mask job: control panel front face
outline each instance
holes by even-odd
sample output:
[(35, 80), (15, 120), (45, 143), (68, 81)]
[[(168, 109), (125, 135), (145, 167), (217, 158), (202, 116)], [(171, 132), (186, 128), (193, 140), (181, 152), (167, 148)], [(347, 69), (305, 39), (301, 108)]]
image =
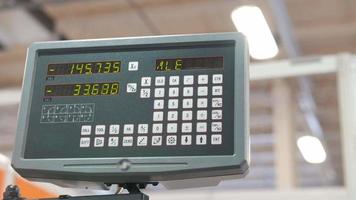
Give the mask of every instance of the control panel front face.
[(53, 158), (152, 157), (234, 155), (234, 113), (235, 45), (235, 41), (220, 41), (218, 42), (172, 44), (124, 46), (96, 48), (84, 48), (46, 51), (41, 49), (37, 53), (33, 78), (32, 95), (24, 155), (24, 159)]

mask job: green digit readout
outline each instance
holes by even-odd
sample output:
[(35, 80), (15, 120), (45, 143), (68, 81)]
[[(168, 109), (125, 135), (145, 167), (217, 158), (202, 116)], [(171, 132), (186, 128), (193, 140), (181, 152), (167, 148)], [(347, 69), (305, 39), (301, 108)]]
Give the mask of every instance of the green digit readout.
[(111, 82), (109, 83), (94, 83), (74, 84), (52, 85), (46, 85), (45, 88), (45, 96), (87, 96), (108, 95), (117, 95), (119, 92), (119, 83), (117, 82)]
[(99, 62), (93, 62), (73, 63), (69, 63), (49, 64), (48, 66), (47, 75), (90, 75), (98, 73), (108, 74), (109, 73), (116, 73), (120, 72), (121, 66), (121, 61), (101, 61)]

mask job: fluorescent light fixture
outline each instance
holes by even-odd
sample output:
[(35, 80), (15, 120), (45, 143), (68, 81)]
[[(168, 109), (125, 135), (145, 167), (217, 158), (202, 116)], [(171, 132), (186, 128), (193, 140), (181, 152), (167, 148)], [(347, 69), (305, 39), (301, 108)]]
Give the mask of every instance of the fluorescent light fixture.
[(304, 159), (308, 162), (314, 164), (318, 164), (322, 163), (326, 160), (326, 156), (327, 156), (324, 148), (322, 144), (318, 138), (311, 136), (301, 136), (297, 141), (297, 145)]
[(247, 38), (249, 45), (250, 55), (255, 59), (268, 59), (274, 57), (278, 54), (278, 48), (275, 40), (268, 25), (264, 16), (260, 8), (253, 6), (242, 6), (232, 11), (231, 16), (233, 22), (235, 26), (238, 31), (243, 33)]

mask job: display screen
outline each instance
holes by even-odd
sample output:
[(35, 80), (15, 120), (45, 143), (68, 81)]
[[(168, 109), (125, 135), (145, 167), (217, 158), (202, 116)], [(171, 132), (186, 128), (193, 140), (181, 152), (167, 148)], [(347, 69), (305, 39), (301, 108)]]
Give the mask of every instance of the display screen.
[(117, 95), (119, 92), (119, 83), (117, 82), (109, 82), (107, 83), (90, 83), (72, 84), (50, 85), (46, 85), (45, 88), (45, 96), (87, 96), (108, 95)]
[(120, 72), (121, 66), (121, 61), (101, 61), (99, 62), (92, 62), (70, 63), (65, 63), (49, 64), (48, 66), (47, 75), (69, 75), (84, 74), (89, 75), (97, 73), (116, 73)]
[(195, 58), (179, 58), (161, 59), (157, 59), (156, 62), (155, 70), (158, 71), (174, 71), (179, 70), (200, 69), (208, 69), (223, 68), (223, 57), (197, 57)]

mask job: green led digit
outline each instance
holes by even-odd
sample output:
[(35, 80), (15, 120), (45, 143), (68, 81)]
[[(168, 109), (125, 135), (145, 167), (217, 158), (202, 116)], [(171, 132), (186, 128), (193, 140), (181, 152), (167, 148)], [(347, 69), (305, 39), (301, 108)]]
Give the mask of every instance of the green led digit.
[(113, 67), (113, 73), (114, 73), (120, 72), (121, 63), (119, 60), (118, 62), (114, 62)]
[(110, 85), (108, 83), (104, 83), (102, 86), (101, 91), (101, 95), (107, 95), (109, 93), (109, 89)]
[(89, 96), (90, 95), (91, 85), (89, 84), (85, 84), (84, 89), (84, 93), (82, 93), (86, 96)]
[(111, 62), (106, 62), (105, 65), (104, 69), (104, 73), (110, 73), (111, 67)]
[(112, 83), (110, 91), (110, 95), (118, 94), (119, 88), (119, 84), (117, 83)]
[(87, 63), (86, 65), (85, 63), (85, 74), (91, 75), (92, 73), (92, 68), (91, 63)]
[(76, 84), (75, 86), (73, 95), (75, 96), (79, 96), (80, 94), (81, 89), (81, 85), (80, 84)]
[(99, 84), (96, 83), (92, 85), (91, 95), (95, 95), (93, 96), (98, 95), (99, 91)]

